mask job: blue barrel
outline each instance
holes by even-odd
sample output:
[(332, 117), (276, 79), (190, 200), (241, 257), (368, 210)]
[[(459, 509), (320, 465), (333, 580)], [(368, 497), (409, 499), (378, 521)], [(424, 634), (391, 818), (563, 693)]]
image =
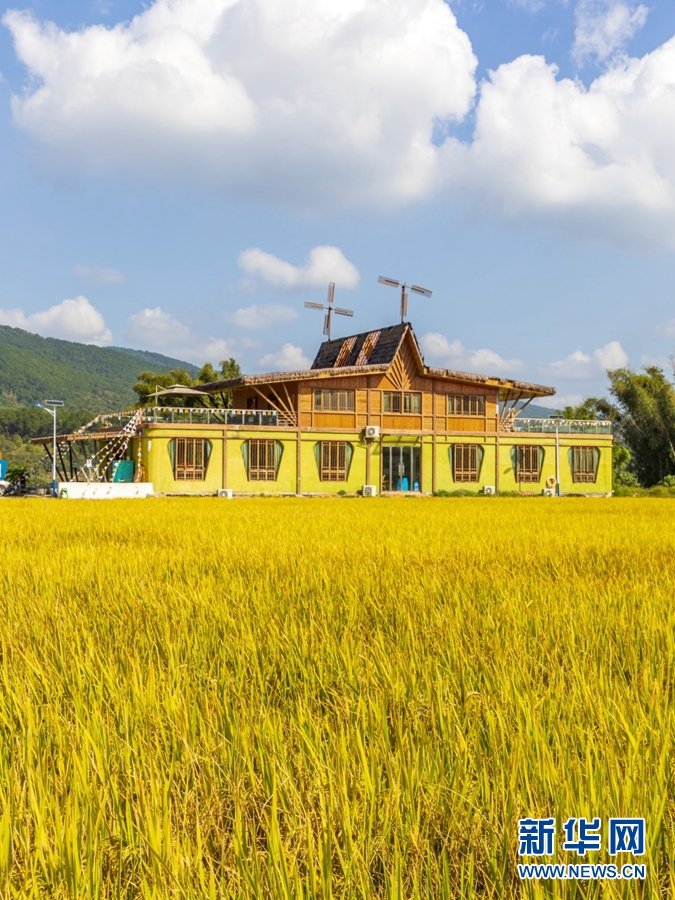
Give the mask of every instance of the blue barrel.
[(408, 491), (409, 489), (409, 478), (404, 476), (401, 480), (402, 484), (401, 485), (401, 490), (404, 491)]
[(8, 465), (8, 461), (6, 460), (0, 459), (0, 480), (4, 480), (6, 476)]

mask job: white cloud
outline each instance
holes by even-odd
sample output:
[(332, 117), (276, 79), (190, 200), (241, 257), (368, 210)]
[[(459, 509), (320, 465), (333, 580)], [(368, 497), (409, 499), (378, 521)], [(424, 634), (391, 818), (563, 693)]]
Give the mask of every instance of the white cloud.
[(641, 355), (641, 364), (643, 367), (654, 366), (664, 369), (673, 369), (675, 360), (671, 357), (663, 356), (665, 355), (655, 356), (645, 353)]
[(216, 363), (233, 355), (236, 348), (234, 342), (216, 338), (204, 339), (198, 336), (188, 327), (159, 307), (143, 309), (130, 317), (125, 335), (126, 339), (143, 348), (159, 352), (200, 365), (208, 361)]
[(261, 330), (275, 327), (295, 321), (299, 318), (297, 311), (290, 307), (280, 304), (270, 304), (259, 306), (254, 304), (248, 307), (240, 308), (231, 313), (224, 316), (226, 321), (238, 327), (254, 330)]
[(624, 0), (580, 0), (575, 11), (576, 22), (573, 55), (577, 61), (582, 62), (587, 59), (593, 57), (602, 62), (622, 51), (633, 36), (645, 25), (649, 11), (647, 6)]
[(603, 374), (606, 370), (619, 368), (628, 365), (628, 355), (618, 341), (611, 341), (602, 347), (595, 349), (591, 355), (580, 350), (576, 350), (564, 359), (552, 363), (542, 368), (542, 372), (564, 379), (587, 379), (596, 377)]
[(270, 284), (282, 288), (322, 287), (333, 281), (340, 288), (355, 288), (361, 279), (358, 271), (337, 246), (318, 246), (311, 250), (303, 266), (295, 266), (259, 248), (249, 248), (240, 254), (238, 262), (240, 268), (248, 275), (257, 275)]
[(557, 410), (562, 410), (567, 406), (575, 407), (581, 404), (585, 397), (585, 395), (574, 393), (567, 393), (569, 394), (557, 395), (551, 399), (546, 398), (546, 405)]
[(263, 368), (269, 371), (295, 371), (309, 369), (312, 362), (309, 358), (305, 356), (301, 348), (289, 343), (285, 343), (279, 352), (266, 355), (259, 360), (259, 365)]
[(665, 323), (657, 326), (655, 330), (658, 335), (662, 337), (669, 338), (675, 337), (675, 318), (669, 320)]
[(624, 246), (642, 247), (675, 246), (675, 37), (645, 57), (616, 63), (586, 89), (581, 82), (557, 78), (557, 69), (538, 56), (523, 56), (498, 68), (482, 87), (472, 144), (450, 141), (443, 147), (449, 182), (475, 206), (527, 224), (546, 223), (578, 238), (608, 240)]
[(110, 26), (96, 25), (69, 32), (35, 18), (30, 12), (8, 11), (2, 19), (31, 78), (26, 91), (13, 97), (13, 117), (18, 126), (47, 146), (46, 158), (60, 157), (73, 166), (95, 171), (120, 168), (162, 179), (182, 178), (286, 203), (316, 207), (330, 203), (390, 203), (420, 196), (435, 182), (437, 157), (432, 138), (435, 123), (463, 119), (475, 93), (475, 60), (469, 40), (444, 0), (254, 0), (158, 0), (130, 21)]
[(537, 13), (546, 6), (546, 0), (507, 0), (508, 5), (514, 7), (518, 8), (530, 13)]
[(487, 349), (472, 350), (465, 348), (459, 340), (450, 341), (442, 334), (431, 332), (421, 336), (420, 343), (426, 357), (439, 359), (445, 367), (458, 370), (471, 371), (488, 374), (500, 374), (515, 373), (523, 369), (524, 365), (522, 361), (515, 359), (505, 359), (494, 351)]
[(598, 362), (603, 370), (608, 370), (624, 367), (628, 362), (629, 357), (618, 341), (611, 341), (603, 347), (599, 348), (594, 351), (594, 357)]
[(73, 267), (72, 274), (78, 277), (84, 278), (94, 283), (103, 284), (119, 284), (124, 283), (125, 279), (124, 274), (115, 268), (105, 268), (97, 266), (88, 266), (78, 265)]
[(26, 315), (20, 308), (6, 310), (0, 309), (0, 324), (23, 329), (43, 336), (102, 346), (109, 345), (112, 341), (111, 331), (107, 328), (102, 314), (83, 295), (70, 299), (65, 299), (60, 303), (52, 306), (46, 310)]
[[(604, 61), (608, 69), (587, 87), (579, 80), (563, 79), (543, 57), (524, 55), (497, 68), (480, 87), (473, 138), (465, 143), (451, 137), (438, 144), (438, 137), (473, 110), (475, 61), (469, 40), (443, 0), (157, 0), (131, 21), (67, 32), (26, 12), (10, 11), (3, 17), (30, 77), (25, 91), (13, 97), (13, 121), (42, 145), (44, 164), (84, 171), (126, 170), (136, 176), (195, 183), (237, 196), (316, 211), (351, 205), (383, 207), (428, 198), (443, 202), (464, 202), (473, 209), (536, 228), (546, 225), (578, 240), (604, 241), (631, 248), (675, 247), (675, 37), (639, 59), (625, 58), (625, 43), (645, 21), (646, 5), (633, 0), (582, 0), (577, 11), (577, 53)], [(279, 286), (299, 281), (298, 268), (259, 250), (259, 272)], [(533, 9), (539, 0), (517, 0)]]

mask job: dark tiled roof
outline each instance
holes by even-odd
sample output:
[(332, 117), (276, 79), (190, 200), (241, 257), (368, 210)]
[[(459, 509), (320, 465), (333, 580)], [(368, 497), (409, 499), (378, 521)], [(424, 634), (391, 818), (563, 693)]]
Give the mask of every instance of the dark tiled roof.
[[(371, 334), (375, 335), (377, 331), (359, 333), (358, 335), (327, 341), (322, 344), (311, 367), (311, 370), (332, 368), (335, 364), (344, 343), (354, 337), (356, 338), (349, 354), (340, 367), (351, 367), (356, 365), (367, 338)], [(367, 361), (367, 365), (388, 365), (392, 363), (405, 332), (410, 327), (406, 322), (384, 328), (379, 331), (379, 336)]]
[[(325, 342), (321, 345), (310, 370), (242, 376), (229, 380), (200, 385), (200, 389), (210, 393), (249, 385), (310, 380), (314, 378), (349, 376), (386, 371), (393, 361), (406, 333), (410, 334), (419, 360), (420, 372), (428, 376), (462, 382), (488, 384), (499, 388), (500, 399), (531, 396), (549, 396), (555, 393), (555, 388), (501, 377), (495, 377), (446, 369), (425, 366), (415, 334), (409, 322)], [(361, 355), (365, 345), (366, 352), (371, 344), (372, 352)], [(344, 345), (345, 351), (340, 358), (340, 352)], [(372, 346), (376, 334), (378, 339)], [(335, 365), (339, 358), (339, 366)]]

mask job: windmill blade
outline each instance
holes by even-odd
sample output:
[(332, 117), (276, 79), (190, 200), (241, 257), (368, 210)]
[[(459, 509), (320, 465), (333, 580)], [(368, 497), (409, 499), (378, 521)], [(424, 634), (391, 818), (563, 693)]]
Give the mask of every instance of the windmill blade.
[(381, 275), (378, 279), (378, 283), (394, 287), (400, 287), (400, 282), (386, 277)]
[(334, 308), (333, 310), (336, 314), (353, 317), (354, 315), (354, 311), (348, 309), (342, 308)]
[(324, 323), (323, 334), (330, 337), (330, 317), (328, 313), (324, 316)]
[(330, 305), (333, 303), (335, 290), (335, 282), (329, 283), (327, 299), (328, 304)]
[(307, 308), (317, 309), (321, 310), (325, 309), (325, 308), (324, 304), (317, 303), (313, 302), (305, 301), (304, 306)]
[(423, 295), (427, 297), (432, 297), (432, 291), (416, 285), (412, 285), (410, 289), (415, 292)]

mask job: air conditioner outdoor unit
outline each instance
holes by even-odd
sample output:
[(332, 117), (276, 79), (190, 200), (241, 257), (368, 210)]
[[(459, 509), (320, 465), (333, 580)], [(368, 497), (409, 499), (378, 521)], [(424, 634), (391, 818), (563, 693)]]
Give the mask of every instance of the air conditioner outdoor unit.
[(363, 497), (374, 497), (377, 495), (377, 491), (376, 486), (372, 485), (364, 485), (362, 492)]
[(380, 426), (374, 425), (370, 425), (365, 427), (365, 439), (371, 439), (376, 438), (380, 436)]
[(217, 494), (218, 498), (233, 499), (233, 493), (232, 489), (218, 489)]
[(548, 497), (552, 497), (556, 496), (556, 492), (555, 489), (551, 488), (544, 488), (543, 491), (543, 495)]
[(488, 495), (492, 495), (496, 494), (496, 490), (495, 486), (484, 486), (483, 491), (484, 494)]

